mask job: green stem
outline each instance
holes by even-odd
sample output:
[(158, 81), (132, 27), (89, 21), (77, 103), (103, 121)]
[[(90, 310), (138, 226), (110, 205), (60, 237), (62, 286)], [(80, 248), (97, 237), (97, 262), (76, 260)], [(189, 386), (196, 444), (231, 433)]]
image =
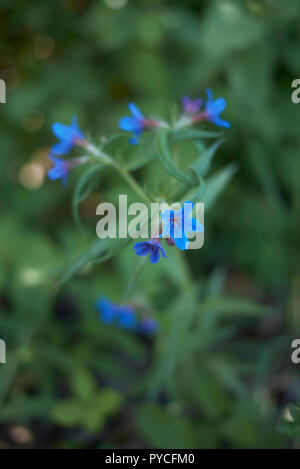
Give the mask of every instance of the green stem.
[(149, 202), (149, 199), (141, 187), (131, 175), (130, 173), (129, 173), (115, 162), (112, 162), (112, 165), (118, 172), (123, 178), (132, 188), (144, 201)]
[(123, 296), (122, 304), (125, 304), (127, 301), (132, 292), (137, 279), (141, 272), (147, 260), (147, 256), (141, 258), (134, 273), (132, 277), (129, 281)]
[(130, 186), (136, 193), (141, 198), (146, 202), (150, 202), (150, 201), (143, 189), (141, 187), (126, 169), (122, 168), (121, 166), (106, 153), (99, 149), (94, 145), (89, 143), (86, 148), (98, 159), (101, 159), (105, 163), (113, 167)]

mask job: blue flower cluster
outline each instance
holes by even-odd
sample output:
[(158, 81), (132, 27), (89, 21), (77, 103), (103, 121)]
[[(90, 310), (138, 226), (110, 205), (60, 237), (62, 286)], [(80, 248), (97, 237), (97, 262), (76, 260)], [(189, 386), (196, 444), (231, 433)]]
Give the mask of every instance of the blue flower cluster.
[[(86, 146), (87, 142), (83, 133), (78, 126), (77, 119), (74, 115), (70, 127), (58, 122), (53, 124), (52, 129), (53, 133), (60, 141), (52, 146), (50, 157), (54, 166), (48, 172), (49, 179), (53, 180), (62, 179), (64, 186), (66, 183), (67, 176), (71, 168), (78, 164), (82, 164), (83, 160), (79, 163), (67, 162), (56, 157), (68, 154), (74, 146), (78, 145), (82, 146)], [(204, 107), (204, 111), (200, 112), (203, 102), (202, 98), (191, 99), (186, 96), (182, 98), (182, 102), (183, 114), (189, 117), (191, 124), (202, 121), (209, 121), (221, 127), (230, 128), (230, 123), (222, 119), (219, 115), (226, 109), (226, 100), (223, 98), (213, 99), (212, 90), (206, 89), (207, 99)], [(130, 102), (128, 106), (132, 116), (122, 117), (119, 122), (119, 127), (123, 130), (134, 134), (129, 140), (131, 144), (137, 144), (141, 135), (144, 131), (159, 127), (166, 124), (163, 122), (153, 119), (149, 119), (145, 117), (135, 103)]]
[(213, 99), (213, 94), (211, 90), (207, 88), (206, 92), (207, 96), (207, 100), (204, 107), (204, 109), (201, 113), (200, 111), (203, 101), (200, 97), (193, 100), (186, 96), (182, 100), (182, 106), (184, 114), (191, 117), (191, 123), (202, 121), (209, 121), (213, 123), (218, 126), (228, 128), (230, 127), (230, 123), (222, 119), (219, 115), (226, 109), (226, 100), (222, 98)]
[(95, 308), (99, 314), (100, 321), (106, 324), (114, 324), (123, 329), (135, 331), (147, 335), (151, 335), (155, 334), (158, 330), (158, 324), (151, 316), (146, 316), (140, 319), (138, 318), (136, 313), (131, 307), (127, 305), (121, 306), (112, 302), (105, 298), (99, 298), (95, 303)]
[[(188, 242), (189, 244), (188, 234), (192, 232), (195, 233), (200, 233), (204, 231), (204, 226), (195, 218), (191, 216), (194, 204), (187, 200), (179, 210), (163, 210), (161, 214), (162, 225), (162, 231), (161, 238), (166, 238), (168, 245), (174, 245), (181, 250), (184, 250), (188, 249)], [(160, 239), (155, 238), (147, 241), (139, 242), (134, 245), (134, 250), (138, 256), (143, 256), (150, 255), (150, 263), (157, 263), (160, 258), (161, 253), (163, 257), (167, 257), (161, 245)]]
[(49, 157), (53, 163), (53, 167), (48, 172), (49, 179), (53, 180), (62, 179), (63, 185), (66, 186), (67, 177), (70, 170), (74, 167), (84, 163), (83, 159), (64, 160), (53, 155), (61, 156), (68, 154), (74, 146), (78, 145), (85, 146), (86, 142), (83, 132), (79, 129), (76, 116), (74, 116), (71, 125), (67, 126), (57, 122), (52, 125), (52, 130), (54, 134), (60, 141), (51, 147), (51, 152)]
[[(204, 109), (201, 113), (200, 110), (204, 101), (200, 98), (192, 99), (187, 96), (182, 97), (182, 106), (184, 115), (190, 117), (190, 123), (195, 123), (201, 121), (209, 121), (219, 126), (228, 128), (230, 127), (230, 123), (222, 119), (219, 115), (226, 109), (226, 100), (222, 98), (213, 99), (213, 95), (211, 89), (206, 89), (207, 96), (207, 100), (204, 107)], [(156, 120), (145, 118), (140, 110), (135, 103), (130, 103), (128, 106), (132, 116), (122, 117), (119, 122), (119, 127), (125, 131), (131, 132), (134, 136), (130, 139), (130, 143), (137, 144), (140, 136), (142, 135), (143, 131), (148, 130), (154, 127), (160, 127), (162, 123)]]

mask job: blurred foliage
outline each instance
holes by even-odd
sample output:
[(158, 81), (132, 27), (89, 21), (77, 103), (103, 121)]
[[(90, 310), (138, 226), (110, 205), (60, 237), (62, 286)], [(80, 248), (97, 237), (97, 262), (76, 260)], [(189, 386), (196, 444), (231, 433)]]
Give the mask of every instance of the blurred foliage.
[[(7, 104), (1, 104), (0, 212), (0, 337), (7, 341), (7, 365), (0, 365), (0, 445), (43, 447), (268, 448), (299, 447), (299, 365), (291, 365), (291, 339), (299, 336), (300, 273), (299, 268), (300, 201), (299, 176), (299, 106), (291, 103), (291, 81), (299, 76), (300, 21), (298, 1), (260, 0), (173, 1), (161, 0), (58, 0), (34, 2), (1, 0), (0, 77), (7, 82)], [(80, 180), (80, 169), (70, 176), (66, 190), (44, 178), (49, 165), (47, 153), (54, 140), (49, 129), (53, 121), (70, 122), (71, 115), (78, 114), (80, 126), (97, 143), (105, 142), (102, 137), (117, 131), (117, 120), (125, 114), (128, 101), (136, 101), (145, 114), (165, 117), (178, 115), (177, 103), (182, 95), (203, 96), (206, 86), (227, 99), (226, 118), (233, 124), (212, 162), (211, 188), (223, 183), (222, 194), (206, 200), (209, 207), (205, 221), (205, 248), (185, 254), (184, 260), (168, 247), (167, 258), (155, 266), (147, 265), (138, 280), (132, 300), (159, 321), (162, 329), (153, 341), (100, 323), (92, 303), (101, 293), (118, 302), (137, 261), (131, 244), (105, 263), (86, 263), (94, 257), (96, 206), (100, 201), (116, 201), (119, 194), (130, 192), (122, 179), (106, 170), (89, 175), (89, 196), (78, 206), (88, 181)], [(153, 148), (146, 136), (137, 150), (129, 147), (126, 138), (109, 144), (116, 155), (128, 155), (128, 166), (141, 182), (152, 181), (147, 190), (165, 194), (162, 161), (153, 160)], [(176, 163), (182, 174), (196, 156), (182, 141)], [(56, 280), (89, 249), (92, 254), (65, 276), (66, 282), (58, 289)], [(234, 160), (240, 168), (224, 190), (228, 178), (222, 173)], [(26, 441), (16, 437), (15, 427), (32, 431), (33, 438)], [(74, 218), (80, 219), (86, 234), (79, 230), (71, 214), (72, 203)], [(294, 403), (287, 418), (289, 403)]]

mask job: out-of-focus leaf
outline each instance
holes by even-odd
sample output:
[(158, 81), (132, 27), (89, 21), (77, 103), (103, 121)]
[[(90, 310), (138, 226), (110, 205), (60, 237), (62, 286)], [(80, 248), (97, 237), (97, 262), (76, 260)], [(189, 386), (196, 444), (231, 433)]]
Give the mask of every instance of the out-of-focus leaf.
[(213, 205), (222, 192), (237, 170), (237, 166), (235, 164), (231, 164), (226, 167), (220, 170), (212, 176), (206, 180), (206, 190), (205, 194), (203, 198), (203, 202), (205, 203), (205, 210), (209, 210)]
[(187, 186), (195, 185), (195, 178), (183, 173), (178, 169), (174, 163), (168, 147), (168, 141), (169, 129), (162, 129), (157, 135), (157, 141), (156, 139), (157, 146), (157, 150), (159, 158), (167, 172), (172, 175), (175, 179), (184, 184), (189, 185)]
[(137, 423), (139, 430), (150, 446), (156, 448), (168, 448), (172, 449), (187, 448), (194, 448), (196, 443), (195, 440), (195, 432), (191, 422), (184, 415), (173, 415), (167, 412), (167, 410), (155, 404), (147, 404), (140, 408), (138, 415)]
[(87, 370), (83, 368), (75, 369), (71, 377), (71, 383), (72, 389), (78, 398), (89, 400), (87, 399), (91, 398), (95, 390), (96, 386), (95, 380)]
[[(204, 151), (204, 153), (200, 155), (190, 168), (195, 171), (199, 177), (203, 177), (206, 176), (210, 168), (211, 163), (214, 156), (218, 148), (219, 148), (223, 141), (224, 140), (220, 139)], [(196, 141), (196, 145), (197, 147), (197, 143)]]
[(76, 222), (81, 229), (82, 227), (79, 216), (79, 206), (82, 201), (86, 199), (86, 198), (90, 193), (93, 190), (95, 182), (93, 178), (101, 172), (102, 172), (105, 167), (103, 164), (98, 164), (91, 167), (86, 171), (84, 173), (79, 180), (75, 188), (73, 197), (72, 204), (73, 215)]
[(223, 135), (222, 134), (221, 132), (216, 132), (197, 129), (193, 129), (193, 128), (188, 127), (186, 128), (180, 129), (175, 132), (171, 133), (171, 140), (173, 141), (177, 141), (181, 140), (190, 139), (200, 140), (206, 138), (217, 138)]
[(94, 243), (89, 250), (85, 253), (70, 266), (63, 275), (60, 280), (60, 285), (66, 282), (89, 262), (96, 262), (98, 263), (106, 261), (112, 257), (130, 241), (129, 239), (121, 239), (104, 238), (106, 239), (99, 240)]

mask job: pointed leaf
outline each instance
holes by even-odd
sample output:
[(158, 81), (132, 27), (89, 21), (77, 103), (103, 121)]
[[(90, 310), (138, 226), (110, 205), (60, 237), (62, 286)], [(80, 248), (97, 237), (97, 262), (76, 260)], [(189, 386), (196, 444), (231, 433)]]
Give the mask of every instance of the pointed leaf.
[(168, 173), (172, 175), (175, 179), (184, 184), (190, 186), (197, 184), (197, 180), (193, 177), (189, 175), (182, 173), (176, 166), (173, 161), (171, 154), (169, 150), (168, 141), (169, 129), (164, 128), (158, 133), (156, 142), (157, 144), (157, 151), (161, 162)]

